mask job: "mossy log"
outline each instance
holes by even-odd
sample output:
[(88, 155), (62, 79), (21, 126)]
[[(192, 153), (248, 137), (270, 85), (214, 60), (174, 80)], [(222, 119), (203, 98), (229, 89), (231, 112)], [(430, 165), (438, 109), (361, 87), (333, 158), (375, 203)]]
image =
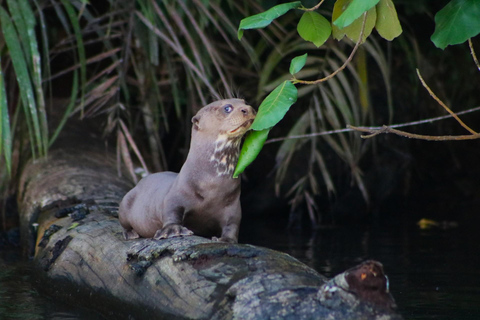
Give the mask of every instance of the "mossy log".
[(109, 317), (135, 319), (336, 319), (402, 319), (394, 312), (395, 304), (388, 290), (388, 284), (380, 263), (368, 261), (329, 280), (287, 254), (246, 244), (234, 244), (220, 243), (196, 236), (181, 237), (164, 240), (143, 239), (124, 241), (117, 217), (118, 203), (132, 185), (118, 176), (112, 156), (101, 148), (90, 147), (63, 148), (52, 151), (46, 160), (31, 161), (24, 169), (19, 187), (19, 202), (22, 236), (25, 248), (30, 249), (41, 286), (54, 298), (82, 304)]

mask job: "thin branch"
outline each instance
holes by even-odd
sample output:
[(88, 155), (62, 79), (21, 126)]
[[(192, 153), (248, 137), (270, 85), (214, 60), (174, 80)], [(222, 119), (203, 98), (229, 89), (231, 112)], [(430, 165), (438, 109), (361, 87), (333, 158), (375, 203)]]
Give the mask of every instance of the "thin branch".
[(468, 40), (468, 41), (470, 49), (471, 54), (476, 65), (480, 72), (480, 64), (476, 56), (471, 39), (470, 37)]
[(480, 138), (480, 134), (476, 132), (469, 127), (452, 111), (448, 107), (445, 103), (438, 98), (428, 86), (425, 82), (420, 73), (417, 68), (417, 74), (422, 84), (426, 89), (432, 98), (434, 98), (461, 126), (471, 133), (470, 135), (446, 136), (436, 136), (415, 134), (395, 129), (384, 125), (381, 129), (373, 129), (363, 128), (347, 125), (347, 127), (353, 129), (357, 131), (369, 133), (368, 135), (362, 135), (361, 138), (371, 138), (379, 134), (386, 133), (393, 133), (397, 135), (409, 138), (431, 141), (448, 141), (471, 140)]
[(393, 133), (400, 136), (417, 139), (431, 141), (439, 141), (460, 140), (471, 140), (480, 138), (480, 134), (476, 133), (476, 134), (467, 135), (451, 136), (436, 136), (415, 134), (406, 132), (405, 131), (397, 130), (387, 126), (383, 126), (382, 128), (373, 130), (371, 129), (358, 127), (347, 125), (347, 127), (353, 129), (353, 130), (362, 132), (369, 133), (368, 135), (362, 135), (361, 137), (366, 139), (371, 138), (379, 134), (386, 133)]
[(446, 111), (452, 115), (458, 123), (473, 135), (477, 134), (477, 132), (476, 132), (468, 126), (452, 111), (450, 109), (447, 105), (437, 97), (425, 82), (420, 73), (418, 69), (416, 69), (417, 73), (418, 76), (422, 84), (426, 89), (432, 98), (438, 102)]
[(300, 83), (298, 84), (308, 84), (306, 85), (316, 84), (327, 81), (335, 76), (340, 72), (343, 71), (353, 58), (358, 48), (362, 42), (362, 40), (364, 33), (366, 22), (367, 16), (367, 12), (365, 12), (362, 26), (358, 41), (357, 42), (355, 46), (347, 60), (346, 60), (342, 66), (329, 75), (323, 78), (311, 81), (296, 79), (295, 78), (290, 81), (294, 84)]
[[(265, 144), (284, 141), (285, 140), (310, 138), (318, 136), (328, 135), (355, 131), (354, 129), (350, 128), (343, 129), (333, 130), (315, 133), (306, 134), (302, 135), (296, 135), (284, 137), (270, 139), (265, 142)], [(454, 117), (451, 115), (444, 115), (446, 116), (441, 116), (422, 120), (405, 123), (399, 124), (390, 125), (389, 128), (397, 128), (410, 126), (433, 122), (446, 119)], [(480, 111), (480, 107), (476, 107), (474, 108), (458, 112), (455, 114), (460, 115), (465, 114), (477, 111)], [(379, 130), (383, 127), (360, 127), (363, 129), (374, 130)]]
[(304, 11), (314, 11), (318, 9), (322, 4), (324, 1), (325, 0), (321, 0), (318, 4), (311, 8), (300, 7), (302, 8), (299, 8)]

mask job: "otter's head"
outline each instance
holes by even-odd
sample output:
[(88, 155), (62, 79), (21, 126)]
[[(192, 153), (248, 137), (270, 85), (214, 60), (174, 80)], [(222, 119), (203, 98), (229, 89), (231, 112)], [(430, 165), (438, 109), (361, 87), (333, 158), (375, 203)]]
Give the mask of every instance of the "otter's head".
[(218, 176), (231, 176), (232, 175), (238, 160), (239, 148), (242, 136), (248, 131), (255, 118), (256, 112), (251, 106), (245, 104), (245, 101), (241, 99), (228, 99), (214, 102), (202, 108), (192, 119), (193, 126), (192, 131), (192, 141), (195, 136), (199, 139), (206, 141), (211, 144), (211, 149), (207, 147), (204, 152), (208, 153), (207, 158), (212, 165)]
[(256, 112), (251, 106), (245, 104), (244, 99), (227, 99), (214, 102), (200, 109), (196, 115), (192, 119), (193, 126), (192, 131), (197, 131), (206, 134), (217, 136), (222, 135), (229, 139), (236, 138), (241, 138), (250, 127), (255, 118)]

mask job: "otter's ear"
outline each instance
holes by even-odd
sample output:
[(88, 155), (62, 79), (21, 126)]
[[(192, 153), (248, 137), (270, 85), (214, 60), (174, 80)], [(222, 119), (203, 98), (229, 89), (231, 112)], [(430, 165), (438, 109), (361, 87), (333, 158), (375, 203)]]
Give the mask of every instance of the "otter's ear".
[(193, 117), (191, 121), (192, 121), (193, 127), (196, 130), (200, 130), (200, 115), (197, 114), (197, 115)]

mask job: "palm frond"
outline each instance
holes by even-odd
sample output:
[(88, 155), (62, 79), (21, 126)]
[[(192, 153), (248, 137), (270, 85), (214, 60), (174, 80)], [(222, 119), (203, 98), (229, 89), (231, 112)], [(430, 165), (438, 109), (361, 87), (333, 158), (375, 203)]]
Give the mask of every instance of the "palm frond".
[(9, 117), (7, 100), (5, 87), (1, 64), (1, 56), (0, 58), (0, 163), (3, 153), (3, 156), (8, 174), (11, 174), (11, 170), (12, 142), (12, 138), (10, 132), (10, 124)]

